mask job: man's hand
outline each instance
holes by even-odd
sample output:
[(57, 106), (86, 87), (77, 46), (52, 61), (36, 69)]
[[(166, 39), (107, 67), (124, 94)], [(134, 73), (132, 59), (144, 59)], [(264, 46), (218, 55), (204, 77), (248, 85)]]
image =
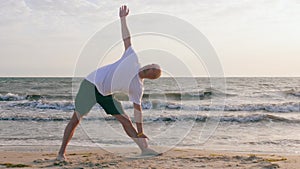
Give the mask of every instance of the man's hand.
[(149, 138), (143, 133), (140, 135), (138, 135), (138, 138), (145, 138), (149, 140)]
[(129, 10), (126, 5), (124, 5), (120, 7), (119, 14), (120, 18), (125, 17), (129, 14)]

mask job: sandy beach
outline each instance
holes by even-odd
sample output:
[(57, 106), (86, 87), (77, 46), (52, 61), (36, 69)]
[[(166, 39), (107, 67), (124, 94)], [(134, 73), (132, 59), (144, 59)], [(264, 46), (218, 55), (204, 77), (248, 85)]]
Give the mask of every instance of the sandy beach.
[[(247, 168), (264, 169), (282, 168), (287, 169), (298, 169), (300, 166), (300, 157), (296, 155), (268, 154), (242, 153), (238, 152), (220, 151), (201, 150), (193, 149), (174, 148), (166, 152), (162, 156), (152, 157), (140, 157), (138, 149), (132, 148), (112, 148), (110, 152), (99, 148), (75, 147), (70, 147), (66, 157), (68, 157), (67, 161), (61, 162), (55, 160), (56, 156), (55, 146), (17, 146), (6, 147), (2, 146), (0, 153), (0, 168), (12, 167), (17, 168), (128, 168), (145, 169), (190, 168), (226, 168), (243, 169)], [(112, 153), (115, 149), (119, 153)]]

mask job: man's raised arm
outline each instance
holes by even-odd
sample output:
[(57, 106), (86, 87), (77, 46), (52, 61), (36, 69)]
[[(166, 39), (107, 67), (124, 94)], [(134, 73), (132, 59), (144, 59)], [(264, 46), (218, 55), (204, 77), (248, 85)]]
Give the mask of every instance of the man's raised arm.
[(131, 44), (130, 34), (127, 26), (126, 19), (127, 14), (128, 16), (129, 10), (126, 5), (124, 5), (120, 7), (119, 14), (121, 22), (121, 26), (122, 36), (125, 48), (126, 51), (128, 47), (132, 45)]

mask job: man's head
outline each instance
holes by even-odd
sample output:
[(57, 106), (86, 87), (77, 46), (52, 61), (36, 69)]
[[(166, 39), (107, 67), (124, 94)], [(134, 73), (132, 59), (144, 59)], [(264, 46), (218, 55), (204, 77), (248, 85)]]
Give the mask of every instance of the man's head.
[(160, 77), (161, 75), (161, 69), (159, 65), (155, 64), (151, 64), (147, 65), (141, 68), (139, 74), (139, 75), (141, 78), (156, 79)]

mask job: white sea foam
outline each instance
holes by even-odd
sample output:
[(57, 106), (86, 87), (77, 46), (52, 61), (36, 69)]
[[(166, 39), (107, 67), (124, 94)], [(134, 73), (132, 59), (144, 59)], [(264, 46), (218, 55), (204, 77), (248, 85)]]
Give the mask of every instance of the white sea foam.
[[(272, 103), (264, 103), (234, 104), (197, 104), (199, 105), (192, 104), (188, 104), (173, 102), (157, 100), (150, 101), (143, 101), (142, 104), (143, 109), (163, 110), (166, 109), (182, 110), (191, 111), (227, 111), (231, 112), (238, 111), (244, 111), (255, 112), (259, 111), (266, 112), (280, 112), (284, 113), (293, 112), (300, 112), (299, 107), (300, 106), (299, 102), (294, 102)], [(21, 108), (44, 109), (51, 109), (67, 111), (68, 110), (74, 110), (74, 102), (67, 100), (54, 101), (42, 100), (34, 101), (23, 100), (14, 102), (10, 101), (5, 105), (9, 107)], [(122, 102), (124, 109), (133, 109), (133, 104), (127, 101)]]
[(7, 94), (3, 94), (5, 95), (0, 94), (0, 101), (15, 101), (20, 100), (24, 100), (27, 98), (24, 96), (19, 96), (18, 94), (8, 93)]

